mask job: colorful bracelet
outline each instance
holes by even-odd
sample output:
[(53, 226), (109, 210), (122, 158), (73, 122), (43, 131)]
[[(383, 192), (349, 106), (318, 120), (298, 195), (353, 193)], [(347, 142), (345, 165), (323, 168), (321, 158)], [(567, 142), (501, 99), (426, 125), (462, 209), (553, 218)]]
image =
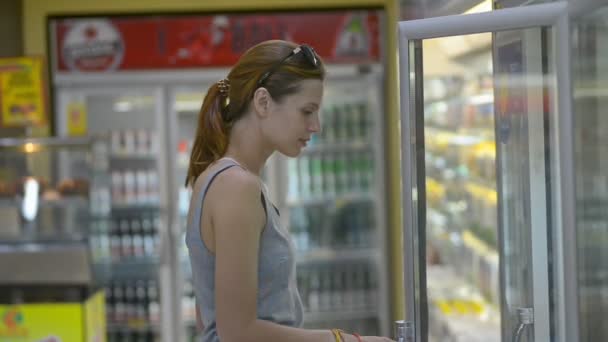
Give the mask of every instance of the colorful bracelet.
[(331, 329), (331, 331), (333, 334), (336, 342), (344, 342), (344, 340), (342, 334), (343, 331), (340, 329)]
[(363, 342), (360, 335), (357, 333), (353, 333), (353, 335), (357, 338), (358, 342)]

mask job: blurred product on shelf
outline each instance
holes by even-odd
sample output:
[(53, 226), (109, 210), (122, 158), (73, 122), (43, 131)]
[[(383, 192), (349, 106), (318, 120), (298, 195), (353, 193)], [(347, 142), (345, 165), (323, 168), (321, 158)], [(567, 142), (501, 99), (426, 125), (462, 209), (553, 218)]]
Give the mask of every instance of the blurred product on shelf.
[(111, 153), (118, 156), (148, 156), (158, 152), (158, 138), (156, 135), (155, 131), (142, 129), (138, 129), (136, 130), (112, 130), (109, 132), (111, 139)]

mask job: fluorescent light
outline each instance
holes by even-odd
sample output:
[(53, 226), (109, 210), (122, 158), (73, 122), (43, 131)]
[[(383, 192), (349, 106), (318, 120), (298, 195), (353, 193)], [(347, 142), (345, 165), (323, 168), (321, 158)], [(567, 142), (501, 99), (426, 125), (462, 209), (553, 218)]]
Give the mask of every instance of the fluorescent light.
[(114, 103), (114, 111), (119, 112), (128, 112), (132, 110), (133, 109), (133, 105), (132, 102), (128, 101), (119, 101)]
[(485, 0), (474, 6), (468, 10), (463, 13), (466, 14), (479, 13), (492, 11), (492, 2), (489, 0)]

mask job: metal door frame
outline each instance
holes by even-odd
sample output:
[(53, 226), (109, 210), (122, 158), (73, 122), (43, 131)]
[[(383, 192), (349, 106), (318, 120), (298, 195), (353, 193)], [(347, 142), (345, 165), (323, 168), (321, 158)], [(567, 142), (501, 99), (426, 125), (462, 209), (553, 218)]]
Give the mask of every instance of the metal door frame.
[[(554, 146), (552, 172), (557, 180), (553, 197), (555, 237), (554, 241), (556, 308), (555, 319), (556, 341), (578, 342), (578, 289), (576, 273), (576, 246), (574, 192), (572, 90), (570, 65), (570, 12), (585, 12), (579, 7), (570, 9), (566, 1), (544, 4), (497, 10), (485, 13), (450, 16), (399, 22), (399, 52), (402, 159), (402, 211), (403, 227), (405, 307), (406, 319), (413, 322), (415, 327), (421, 326), (421, 319), (416, 312), (416, 273), (420, 262), (416, 257), (417, 252), (415, 241), (419, 235), (415, 207), (416, 186), (410, 172), (416, 172), (416, 151), (418, 147), (416, 132), (416, 119), (420, 111), (412, 94), (420, 95), (410, 82), (416, 82), (414, 61), (410, 60), (410, 45), (424, 39), (540, 27), (553, 27), (552, 44), (555, 60), (555, 75), (552, 80), (557, 91), (553, 105), (557, 110), (556, 119), (551, 122), (551, 135), (560, 138), (552, 140)], [(551, 324), (550, 317), (537, 317), (534, 322), (548, 329)], [(420, 335), (416, 330), (415, 341), (422, 342)]]

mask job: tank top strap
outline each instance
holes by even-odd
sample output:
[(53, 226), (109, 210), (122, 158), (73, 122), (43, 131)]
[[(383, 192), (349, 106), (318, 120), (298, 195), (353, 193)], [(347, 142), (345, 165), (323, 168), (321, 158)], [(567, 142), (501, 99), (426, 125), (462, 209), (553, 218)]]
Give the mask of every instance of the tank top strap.
[(198, 193), (195, 201), (196, 205), (193, 207), (194, 211), (192, 217), (193, 221), (191, 225), (193, 227), (200, 227), (200, 222), (202, 218), (202, 212), (203, 202), (211, 184), (213, 181), (219, 174), (228, 169), (236, 166), (242, 168), (242, 166), (232, 158), (222, 158), (217, 161), (218, 165), (215, 171), (208, 175), (203, 185)]

